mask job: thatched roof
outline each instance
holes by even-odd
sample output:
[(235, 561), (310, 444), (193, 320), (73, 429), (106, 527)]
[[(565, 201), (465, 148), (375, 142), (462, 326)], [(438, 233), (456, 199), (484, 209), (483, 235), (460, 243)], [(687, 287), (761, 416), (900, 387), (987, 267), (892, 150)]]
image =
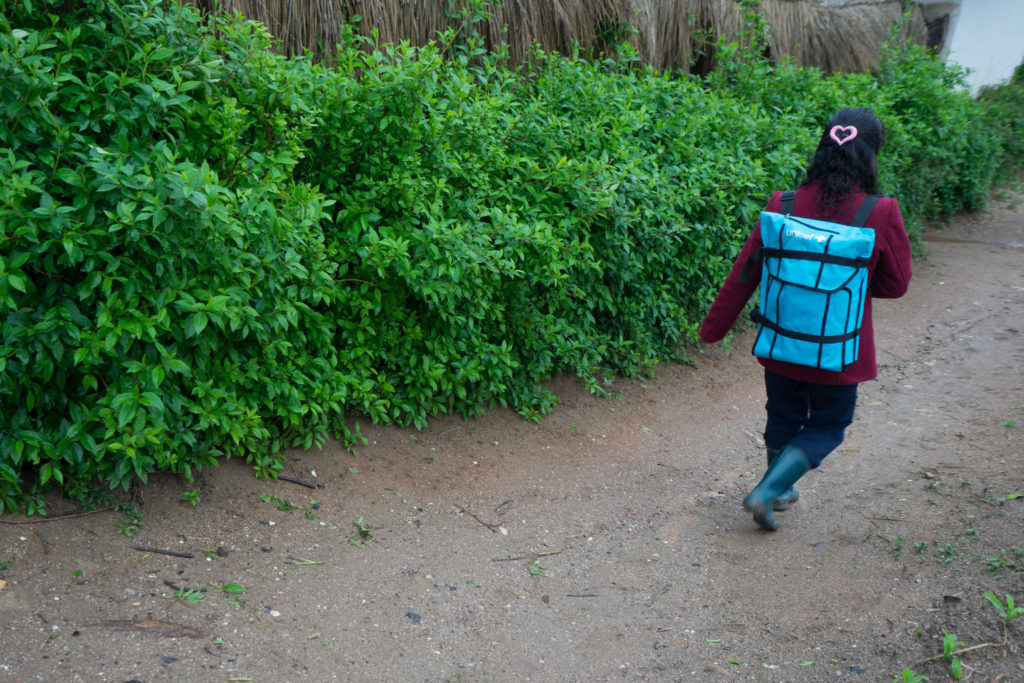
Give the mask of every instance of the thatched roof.
[[(659, 69), (703, 70), (710, 66), (710, 49), (719, 36), (737, 36), (743, 24), (743, 9), (738, 0), (505, 0), (491, 9), (492, 20), (477, 30), (487, 38), (489, 48), (506, 43), (513, 62), (520, 63), (535, 42), (550, 51), (570, 52), (575, 41), (585, 51), (598, 53), (625, 38), (635, 45), (643, 61)], [(265, 25), (290, 54), (309, 50), (316, 53), (337, 43), (340, 26), (354, 16), (361, 15), (360, 32), (367, 33), (375, 26), (383, 42), (409, 41), (417, 46), (430, 41), (452, 21), (446, 12), (451, 0), (190, 0), (201, 7), (218, 6), (221, 10), (236, 11)], [(880, 44), (888, 38), (890, 29), (903, 12), (903, 0), (761, 0), (761, 10), (772, 28), (771, 57), (792, 56), (798, 65), (814, 65), (828, 71), (862, 71), (876, 66)], [(905, 29), (913, 39), (924, 42), (928, 35), (919, 9)]]

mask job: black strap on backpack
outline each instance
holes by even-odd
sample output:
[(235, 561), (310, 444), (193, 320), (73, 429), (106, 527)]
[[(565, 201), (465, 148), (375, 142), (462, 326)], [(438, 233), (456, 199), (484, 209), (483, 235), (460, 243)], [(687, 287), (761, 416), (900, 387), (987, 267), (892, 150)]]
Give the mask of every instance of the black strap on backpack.
[[(861, 202), (852, 220), (848, 225), (852, 227), (862, 227), (880, 199), (882, 195), (874, 194), (868, 194)], [(781, 193), (781, 214), (790, 216), (793, 212), (796, 190), (788, 190)], [(747, 282), (753, 269), (754, 256), (751, 256), (744, 265), (739, 281), (743, 283)], [(759, 257), (763, 255), (764, 248), (758, 252)]]
[(788, 215), (792, 214), (793, 210), (796, 191), (792, 190), (782, 191), (781, 198), (781, 214)]
[[(867, 219), (870, 215), (881, 196), (877, 194), (867, 194), (861, 203), (853, 219), (848, 225), (852, 227), (863, 227)], [(781, 195), (781, 213), (785, 215), (789, 215), (793, 213), (794, 203), (796, 192), (792, 190), (786, 190)]]

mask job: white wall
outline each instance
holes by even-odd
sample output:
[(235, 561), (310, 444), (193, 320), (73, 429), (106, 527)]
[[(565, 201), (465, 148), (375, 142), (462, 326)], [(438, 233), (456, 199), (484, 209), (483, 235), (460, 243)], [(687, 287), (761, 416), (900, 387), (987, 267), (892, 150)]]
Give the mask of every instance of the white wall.
[(1008, 79), (1017, 65), (1024, 61), (1024, 0), (962, 0), (959, 10), (953, 13), (950, 29), (951, 37), (947, 39), (947, 59), (973, 70), (967, 78), (973, 92), (983, 85), (999, 83)]

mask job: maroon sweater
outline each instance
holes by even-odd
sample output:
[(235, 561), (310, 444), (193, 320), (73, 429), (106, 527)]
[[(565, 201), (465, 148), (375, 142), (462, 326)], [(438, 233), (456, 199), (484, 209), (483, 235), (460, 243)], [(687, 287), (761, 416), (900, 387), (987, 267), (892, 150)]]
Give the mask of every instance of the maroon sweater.
[[(881, 198), (864, 224), (876, 232), (874, 249), (869, 266), (869, 289), (865, 304), (858, 359), (843, 372), (830, 371), (773, 360), (758, 358), (759, 362), (769, 370), (792, 379), (832, 385), (853, 384), (876, 378), (877, 372), (872, 316), (872, 298), (898, 298), (906, 292), (911, 278), (911, 249), (897, 201), (892, 198)], [(759, 224), (748, 238), (731, 271), (701, 325), (699, 335), (704, 343), (713, 343), (722, 340), (733, 326), (749, 299), (760, 284), (760, 277), (750, 277), (747, 282), (740, 282), (740, 275), (749, 257), (754, 259), (752, 274), (761, 274), (761, 260), (759, 253), (762, 243)], [(857, 191), (833, 216), (820, 216), (817, 184), (813, 183), (797, 191), (792, 214), (798, 217), (829, 220), (839, 223), (847, 223), (852, 220), (858, 206), (865, 194)], [(781, 192), (776, 192), (768, 203), (766, 211), (781, 212)]]

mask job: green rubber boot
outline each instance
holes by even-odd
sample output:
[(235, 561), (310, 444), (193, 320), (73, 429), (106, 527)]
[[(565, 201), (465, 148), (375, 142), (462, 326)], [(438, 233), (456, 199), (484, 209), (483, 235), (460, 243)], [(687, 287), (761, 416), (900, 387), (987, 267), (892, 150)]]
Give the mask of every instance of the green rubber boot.
[(755, 521), (763, 528), (774, 531), (778, 528), (779, 524), (772, 514), (773, 501), (785, 492), (810, 469), (810, 464), (804, 453), (798, 448), (787, 446), (777, 457), (760, 482), (746, 497), (743, 502), (744, 508), (752, 513)]
[[(790, 503), (796, 502), (800, 497), (795, 487), (791, 487), (772, 502), (774, 511), (785, 511)], [(782, 449), (775, 449), (767, 448), (767, 461), (769, 469), (782, 451)]]

